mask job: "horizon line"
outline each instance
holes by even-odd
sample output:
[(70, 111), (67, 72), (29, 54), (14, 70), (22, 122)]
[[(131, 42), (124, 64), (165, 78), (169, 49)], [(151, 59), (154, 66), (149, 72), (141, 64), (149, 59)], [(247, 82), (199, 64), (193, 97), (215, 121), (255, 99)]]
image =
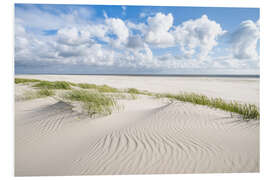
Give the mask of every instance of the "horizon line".
[(213, 77), (260, 77), (260, 74), (152, 74), (146, 73), (148, 74), (136, 73), (130, 73), (132, 74), (124, 73), (86, 73), (48, 73), (14, 73), (14, 75), (94, 75), (111, 76), (184, 76), (189, 77), (187, 76), (196, 77), (202, 77), (200, 76)]

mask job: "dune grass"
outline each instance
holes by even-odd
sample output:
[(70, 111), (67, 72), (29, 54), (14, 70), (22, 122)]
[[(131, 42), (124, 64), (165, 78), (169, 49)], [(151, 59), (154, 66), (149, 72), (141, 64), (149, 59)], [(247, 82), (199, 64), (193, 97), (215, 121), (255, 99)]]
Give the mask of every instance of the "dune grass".
[(49, 89), (67, 89), (65, 90), (71, 89), (70, 83), (69, 83), (65, 81), (57, 81), (53, 82), (47, 81), (40, 81), (40, 82), (32, 86), (35, 87)]
[(51, 96), (55, 95), (55, 92), (52, 90), (48, 89), (41, 89), (36, 93), (40, 96), (44, 96), (42, 97)]
[(129, 88), (127, 91), (127, 93), (134, 94), (141, 94), (141, 93), (138, 89), (134, 88)]
[(19, 78), (15, 78), (15, 84), (23, 83), (36, 82), (41, 82), (41, 80), (33, 79), (27, 79)]
[[(72, 89), (71, 86), (75, 86), (79, 87), (83, 89), (93, 89), (98, 92), (92, 92), (80, 90), (72, 90), (67, 97), (70, 99), (76, 100), (84, 102), (85, 105), (88, 110), (91, 116), (95, 114), (102, 113), (111, 113), (113, 108), (116, 104), (115, 98), (122, 98), (127, 99), (127, 96), (123, 95), (116, 95), (118, 96), (110, 95), (105, 95), (101, 93), (127, 93), (132, 95), (131, 99), (136, 99), (138, 94), (150, 96), (154, 96), (160, 98), (162, 97), (195, 104), (203, 105), (223, 110), (230, 112), (237, 113), (243, 116), (243, 119), (259, 119), (260, 117), (259, 109), (256, 105), (252, 104), (242, 104), (235, 101), (227, 102), (220, 98), (210, 98), (204, 95), (192, 93), (188, 93), (174, 94), (163, 93), (159, 94), (146, 91), (142, 91), (135, 88), (130, 88), (126, 90), (122, 90), (106, 85), (98, 85), (94, 84), (82, 83), (77, 84), (64, 81), (58, 81), (52, 82), (48, 81), (44, 81), (33, 79), (29, 79), (15, 78), (15, 83), (37, 82), (38, 83), (32, 86), (42, 88), (40, 93), (51, 94), (48, 92), (44, 92), (50, 89), (65, 89), (69, 90)], [(94, 98), (95, 94), (98, 97)]]
[(30, 90), (25, 92), (23, 96), (23, 99), (26, 100), (41, 98), (42, 98), (55, 95), (55, 92), (53, 90), (45, 89), (41, 89), (37, 91), (34, 91)]
[(110, 93), (105, 95), (112, 97), (116, 99), (121, 99), (130, 100), (134, 100), (138, 98), (138, 95), (137, 94), (127, 93)]
[(139, 95), (139, 94), (143, 95), (152, 96), (155, 94), (147, 91), (142, 91), (135, 88), (130, 88), (125, 91), (126, 93), (135, 94)]
[(179, 101), (188, 102), (195, 104), (203, 105), (223, 110), (230, 112), (237, 113), (243, 116), (243, 119), (249, 120), (250, 119), (259, 119), (260, 117), (259, 109), (256, 105), (250, 104), (242, 104), (235, 101), (227, 102), (220, 98), (210, 98), (204, 95), (197, 94), (193, 93), (182, 93), (177, 95), (171, 94), (158, 94), (155, 96), (160, 97), (165, 97), (170, 99), (174, 99)]
[(73, 90), (71, 91), (66, 93), (64, 96), (65, 99), (68, 99), (72, 101), (78, 101), (83, 103), (84, 105), (84, 107), (87, 111), (89, 116), (92, 117), (96, 115), (110, 115), (114, 109), (116, 109), (118, 106), (117, 102), (114, 98), (110, 97), (98, 92), (94, 92), (85, 90)]
[(100, 92), (108, 93), (112, 92), (113, 93), (119, 92), (121, 91), (117, 89), (107, 85), (99, 85), (84, 83), (80, 83), (76, 85), (79, 87), (85, 89), (94, 89)]

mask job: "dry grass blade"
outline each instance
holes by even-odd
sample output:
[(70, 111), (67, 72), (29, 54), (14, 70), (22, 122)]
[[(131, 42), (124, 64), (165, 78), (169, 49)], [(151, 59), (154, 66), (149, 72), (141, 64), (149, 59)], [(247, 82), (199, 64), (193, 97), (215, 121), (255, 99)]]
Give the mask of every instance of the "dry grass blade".
[(96, 115), (108, 115), (112, 113), (112, 111), (118, 107), (117, 101), (114, 98), (110, 97), (98, 92), (82, 90), (73, 90), (71, 91), (66, 93), (64, 97), (65, 98), (74, 101), (79, 101), (83, 103), (84, 105), (84, 107), (87, 111), (90, 117), (92, 117)]

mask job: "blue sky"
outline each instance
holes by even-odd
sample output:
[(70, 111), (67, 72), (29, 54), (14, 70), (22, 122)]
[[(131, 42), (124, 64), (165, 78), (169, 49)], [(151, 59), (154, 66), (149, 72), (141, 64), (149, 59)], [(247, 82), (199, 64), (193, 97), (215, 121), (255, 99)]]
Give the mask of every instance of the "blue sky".
[(66, 74), (116, 73), (171, 74), (195, 74), (199, 73), (216, 74), (259, 74), (259, 8), (253, 8), (173, 7), (142, 6), (76, 5), (49, 5), (15, 4), (15, 73), (43, 73)]

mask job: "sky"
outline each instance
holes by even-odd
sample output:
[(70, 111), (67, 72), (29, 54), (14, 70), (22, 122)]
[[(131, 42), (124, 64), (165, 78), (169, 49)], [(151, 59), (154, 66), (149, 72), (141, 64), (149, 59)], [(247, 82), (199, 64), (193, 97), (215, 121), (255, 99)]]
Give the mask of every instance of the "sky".
[(15, 4), (15, 47), (14, 54), (16, 74), (33, 73), (44, 74), (259, 74), (260, 55), (259, 51), (260, 33), (259, 8), (254, 8), (181, 7), (149, 6), (121, 6), (99, 5), (69, 5)]

